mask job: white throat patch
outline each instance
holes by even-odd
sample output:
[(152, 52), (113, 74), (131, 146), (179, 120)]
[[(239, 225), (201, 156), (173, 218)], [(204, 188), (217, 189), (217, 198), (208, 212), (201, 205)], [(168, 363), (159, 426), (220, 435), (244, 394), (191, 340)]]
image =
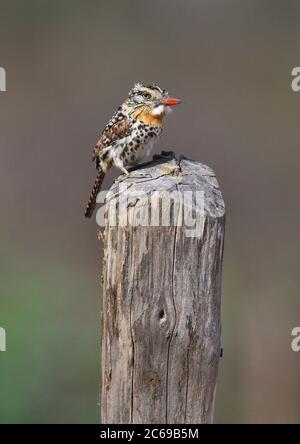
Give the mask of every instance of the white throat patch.
[(165, 106), (161, 104), (161, 105), (156, 106), (153, 110), (152, 113), (152, 115), (160, 115), (164, 113), (165, 111)]

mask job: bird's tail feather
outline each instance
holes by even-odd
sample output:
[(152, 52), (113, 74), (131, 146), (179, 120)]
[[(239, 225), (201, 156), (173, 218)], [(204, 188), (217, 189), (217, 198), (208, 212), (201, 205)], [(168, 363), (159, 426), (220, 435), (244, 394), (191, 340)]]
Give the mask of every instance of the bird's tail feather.
[(101, 170), (103, 169), (99, 169), (98, 172), (92, 191), (85, 211), (85, 217), (90, 218), (91, 218), (92, 215), (96, 205), (96, 199), (99, 192), (101, 188), (105, 175), (105, 173)]

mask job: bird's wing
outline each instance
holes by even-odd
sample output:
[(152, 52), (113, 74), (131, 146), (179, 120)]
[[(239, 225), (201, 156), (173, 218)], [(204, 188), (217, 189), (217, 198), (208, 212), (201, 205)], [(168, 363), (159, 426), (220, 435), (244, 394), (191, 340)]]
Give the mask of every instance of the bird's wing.
[(129, 135), (132, 129), (132, 122), (130, 118), (124, 113), (120, 110), (118, 110), (104, 129), (102, 134), (93, 151), (93, 155), (92, 157), (93, 161), (97, 160), (102, 151), (106, 148), (111, 145), (115, 142)]

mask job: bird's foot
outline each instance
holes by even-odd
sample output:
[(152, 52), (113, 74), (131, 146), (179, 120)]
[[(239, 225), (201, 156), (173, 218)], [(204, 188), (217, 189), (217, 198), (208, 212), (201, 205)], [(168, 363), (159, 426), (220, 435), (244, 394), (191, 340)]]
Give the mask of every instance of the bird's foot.
[(129, 172), (124, 166), (120, 166), (120, 170), (126, 175), (130, 174), (129, 173)]

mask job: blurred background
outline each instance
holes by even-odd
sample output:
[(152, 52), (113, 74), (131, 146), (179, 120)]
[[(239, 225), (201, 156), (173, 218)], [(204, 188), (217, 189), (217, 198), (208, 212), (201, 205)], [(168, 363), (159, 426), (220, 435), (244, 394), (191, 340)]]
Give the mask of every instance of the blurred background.
[[(98, 241), (96, 220), (84, 220), (83, 212), (95, 174), (91, 151), (103, 127), (135, 81), (160, 84), (184, 102), (168, 119), (164, 135), (154, 150), (171, 149), (207, 164), (216, 172), (227, 206), (227, 219), (223, 282), (222, 309), (224, 355), (220, 364), (215, 421), (219, 423), (300, 422), (300, 354), (291, 351), (291, 329), (300, 325), (299, 228), (300, 221), (299, 196), (300, 155), (299, 144), (300, 95), (291, 90), (291, 69), (300, 65), (300, 3), (296, 0), (223, 0), (112, 0), (108, 1), (92, 0), (0, 0), (0, 65), (7, 71), (7, 93), (0, 93), (0, 184), (1, 208), (0, 326), (7, 330), (7, 351), (0, 354), (0, 423), (96, 423), (99, 419), (99, 368), (101, 245)], [(114, 178), (112, 173), (104, 182), (108, 187)]]

